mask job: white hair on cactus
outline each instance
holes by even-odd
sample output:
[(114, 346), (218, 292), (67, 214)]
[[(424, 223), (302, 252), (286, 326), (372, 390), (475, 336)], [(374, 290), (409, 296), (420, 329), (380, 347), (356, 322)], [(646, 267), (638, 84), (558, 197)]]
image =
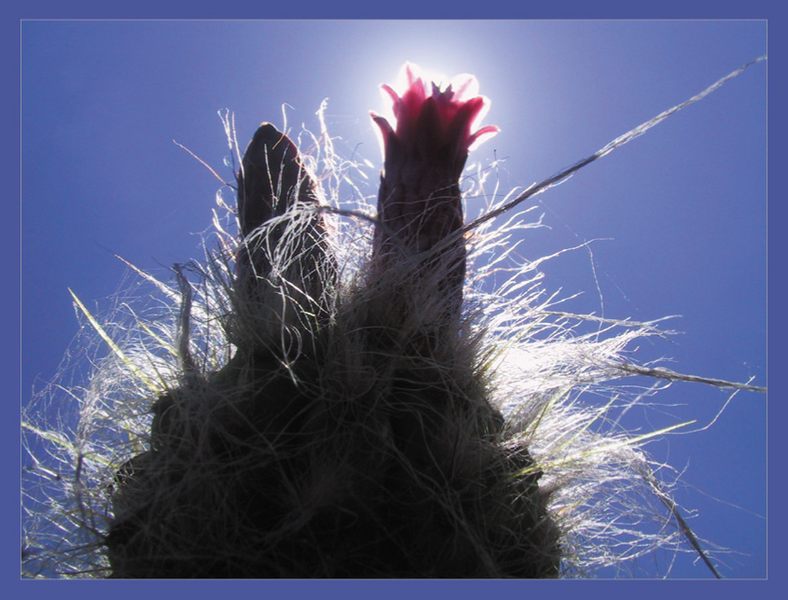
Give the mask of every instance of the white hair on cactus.
[[(295, 322), (273, 311), (263, 327), (256, 306), (246, 308), (232, 288), (233, 261), (245, 244), (263, 242), (275, 226), (285, 226), (277, 247), (266, 256), (276, 272), (286, 273), (305, 223), (317, 211), (326, 215), (327, 236), (339, 274), (318, 300), (291, 289), (286, 276), (262, 303), (269, 307), (296, 302), (306, 312), (312, 300), (328, 307), (329, 318), (338, 321), (369, 303), (364, 286), (373, 233), (374, 211), (354, 179), (365, 165), (338, 158), (323, 119), (324, 105), (319, 113), (321, 134), (299, 133), (305, 165), (325, 194), (319, 207), (298, 205), (256, 231), (254, 240), (239, 240), (235, 211), (218, 193), (203, 260), (184, 267), (172, 284), (129, 265), (135, 279), (115, 296), (101, 319), (73, 295), (81, 328), (56, 380), (38, 393), (23, 415), (23, 445), (32, 467), (23, 474), (24, 576), (102, 577), (111, 573), (104, 543), (113, 515), (112, 499), (118, 471), (132, 457), (150, 449), (151, 407), (158, 396), (190, 379), (219, 371), (235, 356), (235, 337), (251, 334), (277, 345), (282, 361), (294, 360), (304, 349), (303, 326), (312, 327), (312, 319)], [(528, 448), (535, 462), (518, 475), (543, 472), (540, 486), (549, 492), (548, 510), (560, 533), (562, 576), (584, 575), (600, 567), (625, 566), (629, 560), (659, 549), (698, 551), (699, 545), (669, 497), (674, 474), (669, 465), (653, 463), (643, 445), (687, 424), (683, 422), (651, 432), (627, 432), (618, 425), (617, 416), (654, 395), (681, 375), (655, 371), (659, 384), (639, 388), (616, 381), (633, 373), (630, 352), (639, 339), (667, 334), (658, 321), (643, 323), (570, 314), (559, 310), (560, 297), (547, 291), (537, 261), (518, 263), (512, 259), (510, 239), (540, 225), (526, 209), (505, 219), (502, 212), (520, 202), (516, 192), (500, 197), (486, 190), (490, 173), (477, 167), (466, 180), (465, 195), (486, 198), (485, 206), (466, 239), (468, 264), (462, 312), (464, 343), (458, 351), (474, 354), (471, 362), (505, 419), (503, 447)], [(308, 386), (369, 385), (369, 375), (361, 364), (357, 372), (337, 374), (324, 369)], [(391, 269), (382, 285), (393, 289), (412, 275), (407, 265)], [(354, 335), (338, 336), (336, 350), (351, 358), (356, 351)], [(443, 308), (438, 297), (412, 298), (427, 313), (438, 314)], [(230, 114), (222, 115), (232, 152), (241, 157)], [(330, 476), (310, 487), (312, 503), (314, 494), (332, 495)], [(721, 387), (748, 388), (744, 385), (721, 382)], [(211, 411), (225, 400), (212, 398)], [(595, 325), (590, 333), (581, 329), (583, 323)], [(341, 201), (349, 189), (352, 202)], [(191, 283), (181, 273), (192, 273)]]

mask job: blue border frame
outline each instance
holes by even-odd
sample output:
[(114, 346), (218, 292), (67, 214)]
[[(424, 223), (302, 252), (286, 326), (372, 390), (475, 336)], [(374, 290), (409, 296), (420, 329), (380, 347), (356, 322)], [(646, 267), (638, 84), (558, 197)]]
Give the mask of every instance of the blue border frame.
[[(777, 2), (756, 0), (742, 1), (697, 2), (690, 6), (679, 0), (664, 0), (657, 4), (615, 0), (544, 2), (508, 8), (502, 0), (494, 6), (479, 4), (462, 5), (444, 0), (431, 6), (409, 0), (383, 4), (352, 2), (314, 2), (302, 0), (273, 7), (259, 2), (169, 2), (136, 0), (133, 5), (94, 0), (64, 3), (53, 0), (18, 0), (3, 7), (0, 62), (8, 88), (19, 84), (19, 25), (21, 19), (96, 19), (159, 18), (168, 19), (333, 18), (356, 19), (366, 18), (561, 19), (692, 19), (699, 18), (768, 19), (770, 63), (777, 65), (769, 80), (769, 106), (778, 108), (769, 112), (769, 197), (776, 200), (769, 203), (769, 305), (778, 308), (769, 314), (769, 364), (778, 364), (785, 354), (780, 334), (785, 328), (784, 300), (781, 261), (786, 241), (778, 227), (785, 222), (785, 178), (779, 177), (783, 156), (779, 148), (785, 129), (785, 91), (784, 68), (786, 32)], [(1, 295), (5, 325), (4, 360), (0, 362), (4, 381), (18, 381), (6, 398), (6, 405), (14, 407), (13, 415), (2, 420), (2, 463), (5, 482), (2, 498), (6, 517), (0, 588), (15, 598), (72, 597), (130, 598), (144, 594), (160, 595), (183, 594), (190, 598), (214, 598), (220, 592), (293, 597), (347, 598), (351, 597), (400, 598), (406, 596), (474, 598), (495, 593), (508, 596), (541, 593), (560, 598), (573, 598), (580, 594), (610, 597), (664, 598), (696, 598), (702, 593), (768, 598), (776, 596), (783, 574), (779, 560), (786, 552), (781, 540), (785, 519), (779, 507), (769, 512), (769, 576), (768, 580), (696, 581), (440, 581), (418, 580), (380, 581), (322, 580), (300, 581), (20, 581), (19, 572), (19, 509), (18, 482), (19, 448), (18, 405), (14, 400), (19, 398), (19, 290)], [(3, 179), (7, 186), (0, 252), (3, 274), (19, 273), (19, 121), (14, 125), (9, 115), (19, 115), (19, 94), (3, 94)], [(770, 396), (778, 400), (769, 404), (770, 423), (782, 423), (786, 412), (781, 381), (771, 382)], [(781, 467), (778, 458), (784, 455), (786, 436), (769, 427), (770, 470)], [(779, 478), (769, 478), (769, 499), (782, 497), (783, 485)]]

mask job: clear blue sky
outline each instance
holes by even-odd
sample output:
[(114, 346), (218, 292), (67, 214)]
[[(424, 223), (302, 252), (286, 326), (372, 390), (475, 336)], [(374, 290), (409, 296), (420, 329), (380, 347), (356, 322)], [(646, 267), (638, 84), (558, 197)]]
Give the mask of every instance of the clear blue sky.
[[(411, 22), (402, 21), (142, 22), (25, 22), (22, 28), (22, 400), (37, 381), (50, 380), (77, 326), (67, 286), (90, 305), (116, 291), (124, 270), (113, 253), (164, 276), (169, 265), (199, 256), (197, 233), (209, 226), (217, 182), (170, 140), (175, 139), (219, 167), (227, 149), (216, 111), (226, 106), (235, 112), (242, 146), (262, 119), (281, 124), (281, 103), (290, 103), (289, 120), (315, 127), (314, 113), (323, 98), (329, 97), (328, 126), (342, 139), (337, 150), (348, 155), (355, 149), (377, 164), (379, 153), (367, 110), (384, 107), (376, 86), (395, 77), (405, 59), (445, 73), (474, 72), (493, 106), (485, 122), (499, 125), (502, 132), (475, 152), (474, 159), (505, 158), (502, 186), (528, 185), (589, 154), (614, 137), (693, 94), (741, 64), (766, 52), (766, 24), (758, 21), (565, 21)], [(530, 233), (523, 252), (530, 259), (595, 238), (613, 238), (593, 245), (604, 308), (600, 304), (587, 253), (576, 252), (546, 266), (548, 288), (587, 292), (570, 308), (644, 320), (680, 313), (672, 327), (685, 333), (666, 343), (642, 346), (643, 358), (671, 357), (675, 370), (766, 385), (766, 64), (762, 64), (607, 158), (588, 167), (570, 181), (540, 197), (549, 229)], [(729, 577), (765, 576), (766, 399), (761, 395), (740, 394), (713, 428), (693, 436), (675, 436), (652, 447), (686, 473), (681, 502), (702, 512), (692, 523), (700, 536), (740, 553), (727, 556), (721, 570)], [(710, 420), (728, 395), (696, 386), (676, 385), (662, 399), (684, 405), (671, 409), (671, 418)], [(704, 567), (680, 560), (673, 576), (706, 577)]]

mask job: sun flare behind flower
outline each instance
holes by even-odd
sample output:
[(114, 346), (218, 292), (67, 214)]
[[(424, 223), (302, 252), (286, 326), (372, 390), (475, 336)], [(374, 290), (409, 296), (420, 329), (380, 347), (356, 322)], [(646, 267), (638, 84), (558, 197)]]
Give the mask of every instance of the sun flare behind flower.
[(464, 163), (468, 152), (499, 131), (498, 127), (491, 125), (484, 126), (474, 131), (489, 111), (491, 101), (484, 96), (478, 95), (479, 85), (474, 75), (466, 74), (455, 75), (443, 88), (443, 82), (425, 79), (417, 65), (406, 62), (401, 69), (400, 79), (406, 82), (400, 94), (390, 85), (382, 84), (381, 89), (392, 103), (392, 113), (396, 123), (394, 129), (386, 117), (370, 112), (378, 127), (384, 155), (394, 136), (398, 143), (411, 148), (421, 145), (420, 151), (426, 153), (430, 151), (445, 151), (451, 159)]

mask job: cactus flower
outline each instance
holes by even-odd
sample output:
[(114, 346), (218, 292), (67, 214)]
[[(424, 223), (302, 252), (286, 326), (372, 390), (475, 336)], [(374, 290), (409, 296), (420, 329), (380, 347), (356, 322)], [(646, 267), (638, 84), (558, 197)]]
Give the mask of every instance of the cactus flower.
[[(459, 180), (472, 147), (498, 132), (498, 128), (490, 125), (474, 129), (489, 107), (489, 100), (476, 94), (478, 84), (472, 75), (457, 76), (443, 91), (434, 81), (429, 94), (427, 86), (414, 65), (407, 63), (403, 66), (408, 86), (401, 95), (388, 85), (383, 84), (382, 89), (392, 100), (395, 126), (382, 116), (370, 113), (381, 134), (384, 153), (384, 168), (378, 195), (378, 213), (379, 225), (375, 233), (373, 274), (377, 276), (394, 264), (401, 264), (402, 252), (418, 254), (432, 250), (436, 245), (461, 229), (463, 218)], [(463, 239), (458, 237), (431, 254), (420, 270), (430, 275), (427, 279), (438, 282), (436, 294), (448, 300), (454, 316), (458, 316), (462, 300), (462, 288), (465, 271), (465, 248)], [(441, 269), (444, 275), (432, 277)], [(413, 282), (422, 285), (417, 277)]]
[(400, 96), (389, 84), (382, 84), (382, 90), (392, 99), (396, 128), (392, 127), (387, 119), (373, 112), (371, 116), (382, 134), (384, 151), (387, 166), (408, 154), (425, 162), (430, 162), (452, 167), (451, 172), (458, 179), (468, 157), (468, 151), (498, 132), (498, 126), (488, 125), (472, 131), (489, 109), (490, 103), (486, 97), (477, 95), (478, 83), (473, 75), (457, 75), (444, 90), (432, 81), (430, 94), (417, 66), (407, 63), (403, 67), (407, 82), (407, 89)]

